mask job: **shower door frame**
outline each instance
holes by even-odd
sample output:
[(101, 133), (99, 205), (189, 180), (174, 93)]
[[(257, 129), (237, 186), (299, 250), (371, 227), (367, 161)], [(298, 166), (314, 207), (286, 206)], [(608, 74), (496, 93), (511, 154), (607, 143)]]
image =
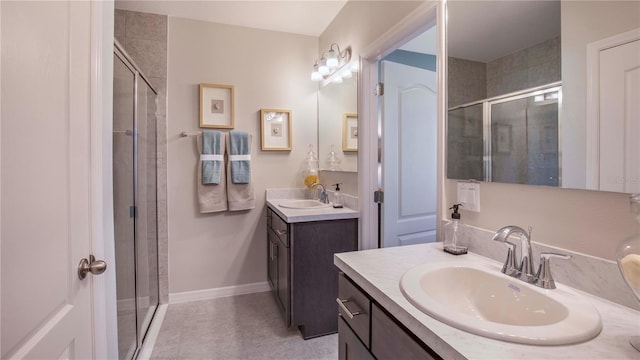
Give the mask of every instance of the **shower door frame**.
[[(148, 79), (139, 69), (135, 62), (118, 41), (114, 38), (113, 54), (119, 58), (123, 63), (134, 75), (133, 100), (133, 130), (131, 135), (133, 138), (133, 194), (134, 202), (133, 206), (137, 216), (137, 205), (138, 171), (138, 105), (138, 98), (139, 82), (141, 78), (157, 97), (159, 92), (153, 87)], [(139, 329), (139, 325), (138, 311), (139, 307), (138, 298), (138, 267), (137, 256), (134, 257), (134, 269), (135, 296), (136, 344), (136, 348), (133, 354), (132, 359), (136, 358), (142, 349), (143, 343), (160, 304), (159, 301), (159, 285), (156, 293), (159, 302), (155, 306), (151, 320), (145, 329)], [(157, 200), (158, 196), (157, 181), (157, 158), (155, 158), (156, 164), (155, 208), (156, 220), (155, 224), (156, 228), (156, 234), (155, 238), (156, 244), (156, 257), (158, 258), (157, 250), (158, 242), (158, 234), (157, 230), (158, 224), (158, 207)], [(136, 234), (137, 226), (137, 222), (135, 219), (133, 224), (134, 244), (134, 248), (137, 255), (138, 245)], [(156, 129), (155, 139), (156, 143), (156, 153), (157, 151), (157, 127)], [(156, 268), (160, 265), (156, 261)], [(156, 271), (157, 275), (160, 272)]]
[[(482, 104), (483, 110), (483, 170), (484, 174), (483, 179), (472, 179), (487, 182), (493, 182), (492, 171), (492, 151), (492, 129), (491, 106), (497, 104), (526, 98), (544, 94), (555, 91), (559, 92), (558, 105), (558, 179), (559, 183), (558, 188), (562, 188), (562, 121), (561, 117), (562, 101), (562, 82), (559, 81), (517, 91), (459, 105), (447, 109), (447, 119), (450, 111)], [(450, 178), (457, 180), (470, 180), (468, 179), (460, 179)]]

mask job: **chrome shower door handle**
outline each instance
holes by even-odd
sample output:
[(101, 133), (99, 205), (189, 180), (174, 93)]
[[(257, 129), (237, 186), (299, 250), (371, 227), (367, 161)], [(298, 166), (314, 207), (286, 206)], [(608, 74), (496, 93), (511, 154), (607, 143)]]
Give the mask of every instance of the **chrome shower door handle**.
[(96, 260), (94, 255), (90, 255), (88, 260), (85, 258), (81, 259), (78, 266), (78, 276), (80, 280), (83, 280), (89, 272), (95, 275), (101, 274), (105, 272), (107, 268), (107, 263), (102, 260)]

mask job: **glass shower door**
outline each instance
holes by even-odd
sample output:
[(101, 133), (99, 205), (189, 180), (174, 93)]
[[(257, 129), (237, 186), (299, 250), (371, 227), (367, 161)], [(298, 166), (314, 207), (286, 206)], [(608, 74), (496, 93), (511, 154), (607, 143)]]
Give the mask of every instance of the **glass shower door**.
[(134, 115), (135, 73), (118, 57), (114, 55), (114, 86), (113, 109), (113, 176), (114, 198), (114, 228), (116, 269), (118, 346), (120, 359), (131, 359), (135, 353), (137, 346), (137, 339), (135, 259), (135, 224), (133, 215), (134, 193), (134, 139), (133, 135), (134, 121)]
[(119, 359), (134, 359), (141, 346), (159, 302), (159, 291), (157, 229), (157, 159), (156, 93), (122, 51), (116, 46), (114, 61), (113, 160), (114, 204), (114, 228), (116, 259), (118, 333)]
[(137, 161), (136, 202), (137, 215), (136, 220), (136, 276), (138, 332), (142, 338), (150, 324), (152, 318), (159, 301), (157, 237), (157, 184), (156, 117), (156, 95), (144, 80), (138, 82), (137, 96), (136, 157)]

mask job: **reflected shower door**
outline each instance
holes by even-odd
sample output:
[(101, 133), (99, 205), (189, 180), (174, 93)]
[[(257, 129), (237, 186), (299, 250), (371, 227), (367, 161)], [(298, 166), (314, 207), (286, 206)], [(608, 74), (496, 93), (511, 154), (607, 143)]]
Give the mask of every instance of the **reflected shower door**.
[(500, 102), (490, 103), (491, 139), (491, 181), (505, 183), (556, 186), (560, 185), (558, 119), (558, 91), (553, 91), (535, 95), (531, 94), (521, 98), (501, 100)]
[(472, 179), (480, 181), (484, 179), (483, 168), (484, 145), (483, 134), (484, 123), (483, 104), (478, 104), (456, 108), (448, 111), (447, 132), (447, 177), (451, 179)]

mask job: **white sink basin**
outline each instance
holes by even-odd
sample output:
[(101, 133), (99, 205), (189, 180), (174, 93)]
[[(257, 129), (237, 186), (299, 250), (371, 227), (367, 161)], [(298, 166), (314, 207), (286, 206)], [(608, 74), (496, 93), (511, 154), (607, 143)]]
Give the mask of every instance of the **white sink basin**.
[(600, 333), (602, 326), (599, 312), (579, 294), (559, 284), (557, 289), (545, 290), (502, 274), (497, 267), (461, 261), (452, 261), (420, 265), (406, 272), (402, 277), (400, 287), (406, 298), (419, 309), (434, 318), (454, 327), (479, 335), (511, 342), (541, 345), (559, 345), (576, 343), (592, 339)]
[(316, 200), (285, 200), (280, 202), (279, 206), (286, 208), (299, 209), (312, 209), (327, 208), (331, 206), (330, 204), (321, 203), (320, 201)]

